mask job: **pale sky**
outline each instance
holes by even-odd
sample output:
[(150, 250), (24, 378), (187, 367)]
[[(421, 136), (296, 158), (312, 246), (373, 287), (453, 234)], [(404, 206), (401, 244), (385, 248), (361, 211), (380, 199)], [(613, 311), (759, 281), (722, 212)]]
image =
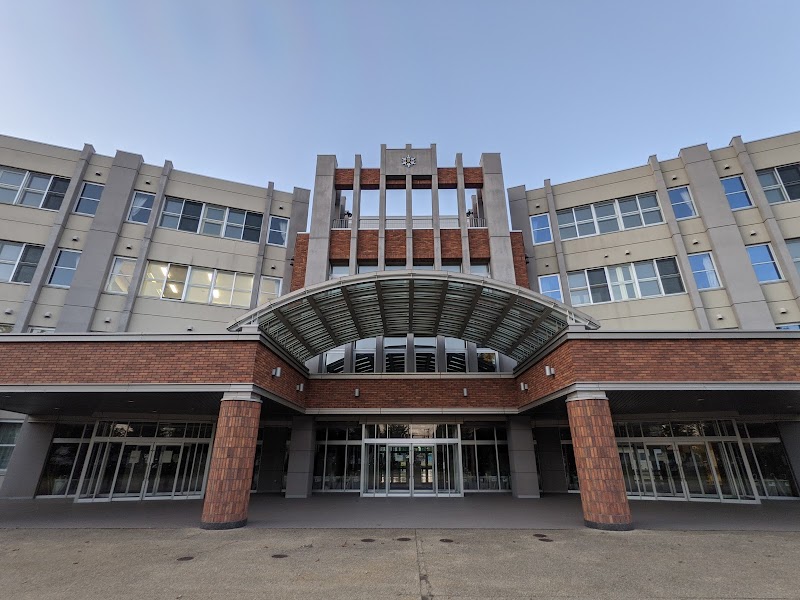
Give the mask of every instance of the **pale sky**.
[(671, 159), (681, 147), (707, 142), (711, 148), (726, 145), (735, 134), (747, 141), (800, 129), (800, 1), (669, 1), (391, 1), (24, 0), (5, 0), (0, 39), (5, 84), (0, 103), (0, 133), (76, 148), (90, 142), (99, 153), (112, 154), (118, 149), (142, 154), (147, 162), (159, 165), (170, 158), (175, 168), (263, 186), (271, 179), (279, 189), (312, 188), (316, 154), (337, 154), (340, 166), (352, 166), (353, 154), (361, 153), (365, 166), (378, 166), (380, 143), (393, 147), (438, 145), (440, 166), (453, 165), (455, 153), (462, 151), (466, 165), (477, 165), (481, 152), (501, 152), (506, 186), (540, 187), (546, 177), (557, 183), (644, 164), (651, 153)]

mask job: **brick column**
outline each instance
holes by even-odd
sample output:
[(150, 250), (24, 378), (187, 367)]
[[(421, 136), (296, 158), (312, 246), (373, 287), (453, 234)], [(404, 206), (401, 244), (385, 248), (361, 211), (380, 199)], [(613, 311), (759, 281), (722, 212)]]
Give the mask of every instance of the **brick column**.
[(567, 408), (579, 481), (585, 525), (590, 528), (619, 531), (633, 530), (633, 525), (617, 448), (608, 399), (602, 394), (589, 395), (576, 393), (567, 397)]
[(261, 400), (256, 394), (226, 394), (222, 399), (217, 425), (203, 508), (201, 527), (205, 529), (230, 529), (244, 526), (247, 521), (248, 507), (261, 409)]

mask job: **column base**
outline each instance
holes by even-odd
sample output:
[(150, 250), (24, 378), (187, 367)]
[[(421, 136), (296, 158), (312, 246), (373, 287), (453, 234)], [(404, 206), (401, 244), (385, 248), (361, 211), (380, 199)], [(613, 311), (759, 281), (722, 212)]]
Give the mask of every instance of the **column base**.
[(239, 528), (244, 527), (247, 523), (247, 518), (236, 521), (214, 523), (216, 522), (201, 522), (200, 527), (201, 529), (210, 530), (225, 530)]
[(619, 524), (605, 523), (600, 523), (591, 521), (584, 519), (584, 525), (588, 528), (609, 531), (631, 531), (635, 529), (633, 523), (623, 523)]

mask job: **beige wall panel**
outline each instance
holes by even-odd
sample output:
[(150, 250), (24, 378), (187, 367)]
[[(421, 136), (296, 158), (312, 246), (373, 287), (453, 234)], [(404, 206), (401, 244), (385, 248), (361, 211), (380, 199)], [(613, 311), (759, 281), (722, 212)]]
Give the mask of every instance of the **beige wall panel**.
[[(5, 302), (19, 303), (23, 301), (30, 287), (28, 284), (4, 282), (0, 284), (0, 302), (7, 303)], [(4, 317), (8, 317), (8, 315), (4, 315), (3, 311), (8, 307), (4, 305), (0, 305), (0, 322)]]
[[(48, 223), (44, 224), (32, 223), (29, 221), (19, 221), (14, 218), (7, 218), (6, 216), (28, 218), (31, 216), (31, 210), (25, 213), (0, 209), (0, 239), (9, 241), (33, 243), (43, 245), (48, 241), (52, 224)], [(2, 207), (5, 208), (18, 208), (16, 207)], [(34, 212), (47, 212), (49, 211), (36, 211)], [(52, 216), (55, 213), (48, 213)]]
[(534, 253), (537, 259), (542, 258), (551, 258), (556, 256), (555, 245), (554, 243), (545, 243), (539, 244), (533, 246)]
[(796, 237), (800, 235), (800, 202), (795, 201), (771, 205), (774, 215), (785, 238)]
[(21, 152), (66, 160), (77, 161), (80, 154), (79, 150), (58, 146), (2, 135), (0, 135), (0, 149), (7, 149)]
[(730, 308), (732, 304), (726, 290), (724, 288), (705, 291), (700, 291), (700, 295), (702, 300), (703, 306), (708, 310), (719, 308)]
[(248, 309), (242, 308), (229, 308), (183, 302), (176, 302), (139, 297), (135, 304), (129, 331), (136, 332), (160, 331), (177, 333), (186, 331), (189, 326), (193, 327), (195, 332), (216, 332), (221, 333), (226, 331), (226, 325), (245, 314)]
[[(565, 190), (564, 187), (573, 184), (564, 184), (553, 187), (554, 199), (557, 210), (584, 205), (596, 202), (629, 196), (639, 193), (651, 192), (655, 190), (655, 184), (649, 171), (646, 176), (614, 182), (603, 185), (592, 185), (578, 189)], [(585, 182), (594, 180), (581, 180)]]
[(575, 307), (596, 318), (603, 319), (621, 319), (632, 317), (670, 315), (676, 312), (693, 311), (687, 294), (678, 294), (669, 296), (619, 302), (613, 302)]
[(58, 158), (25, 152), (21, 152), (4, 148), (0, 148), (0, 165), (65, 177), (70, 178), (74, 171), (77, 159), (77, 152), (75, 160)]
[[(116, 332), (118, 327), (119, 313), (123, 311), (126, 295), (102, 293), (97, 305), (97, 309), (94, 315), (91, 331), (110, 332)], [(107, 324), (106, 319), (111, 319)]]
[(265, 248), (265, 260), (278, 261), (284, 262), (288, 257), (286, 256), (287, 252), (287, 247), (268, 245)]
[(788, 282), (784, 281), (778, 281), (780, 282), (769, 283), (761, 285), (765, 298), (769, 302), (789, 301), (794, 302), (794, 296), (792, 293)]
[(162, 173), (163, 166), (155, 165), (144, 163), (139, 170), (140, 176), (145, 177), (156, 178), (156, 181), (152, 181), (151, 184), (153, 186), (157, 186), (157, 181), (160, 177)]
[(762, 224), (764, 220), (757, 207), (753, 207), (732, 211), (736, 222), (740, 227), (749, 225)]
[[(710, 151), (711, 156), (713, 161), (723, 161), (727, 160), (736, 159), (736, 152), (732, 146), (725, 146), (720, 148), (711, 150)], [(733, 168), (733, 165), (730, 166)]]
[(719, 308), (706, 309), (706, 312), (710, 327), (712, 330), (723, 329), (734, 329), (738, 328), (738, 323), (732, 307), (717, 307)]
[(263, 213), (265, 202), (266, 190), (262, 191), (262, 196), (235, 193), (225, 190), (176, 181), (171, 178), (166, 187), (166, 195), (228, 207), (248, 210)]
[(800, 322), (800, 310), (796, 301), (792, 300), (786, 301), (768, 302), (768, 306), (773, 319), (776, 324), (795, 323)]
[(800, 161), (800, 132), (796, 132), (745, 143), (755, 168), (758, 169), (766, 168), (788, 164)]
[(183, 334), (190, 333), (187, 328), (192, 327), (191, 333), (200, 334), (204, 333), (209, 334), (229, 333), (226, 326), (228, 322), (205, 321), (176, 317), (169, 317), (154, 315), (141, 315), (134, 313), (131, 317), (128, 331), (134, 333), (168, 333)]
[(705, 225), (700, 217), (695, 217), (684, 219), (677, 221), (680, 232), (683, 236), (698, 234), (705, 232), (707, 229)]
[(85, 215), (72, 213), (67, 219), (65, 233), (66, 236), (66, 230), (73, 232), (80, 232), (87, 233), (91, 227), (93, 217)]
[(698, 234), (683, 236), (684, 244), (688, 254), (693, 254), (701, 252), (708, 252), (712, 250), (709, 238), (706, 232)]
[(554, 187), (554, 193), (557, 190), (564, 193), (593, 188), (601, 186), (613, 185), (632, 180), (649, 177), (652, 174), (648, 165), (640, 166), (572, 181), (570, 182), (561, 183)]
[[(29, 325), (36, 327), (56, 327), (65, 298), (68, 290), (67, 289), (44, 286), (41, 290), (38, 302), (33, 311)], [(52, 315), (48, 318), (43, 315), (48, 312)]]
[[(566, 267), (569, 271), (581, 269), (620, 264), (665, 257), (675, 256), (676, 252), (666, 226), (654, 226), (636, 230), (566, 241), (563, 243), (564, 247)], [(650, 230), (658, 230), (658, 235), (649, 236)], [(603, 243), (607, 239), (609, 243)]]
[(649, 316), (627, 317), (619, 319), (613, 318), (605, 320), (601, 320), (601, 331), (606, 331), (621, 330), (625, 331), (642, 330), (654, 330), (689, 331), (697, 329), (696, 319), (693, 312), (683, 312), (679, 313), (672, 313), (668, 317), (647, 315)]
[(246, 256), (230, 252), (216, 251), (212, 249), (199, 249), (160, 244), (153, 244), (150, 248), (148, 259), (152, 261), (170, 262), (197, 267), (210, 268), (248, 273), (253, 273), (256, 265), (256, 256)]

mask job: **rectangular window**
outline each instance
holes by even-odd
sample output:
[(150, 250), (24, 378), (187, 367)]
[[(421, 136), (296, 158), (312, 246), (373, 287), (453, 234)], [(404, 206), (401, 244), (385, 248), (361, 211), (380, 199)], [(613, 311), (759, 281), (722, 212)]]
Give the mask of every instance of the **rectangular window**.
[(11, 204), (17, 204), (30, 207), (52, 210), (59, 210), (69, 184), (69, 179), (38, 173), (4, 167), (0, 167), (0, 203)]
[(267, 243), (273, 245), (282, 246), (286, 246), (288, 237), (289, 223), (289, 219), (275, 216), (270, 216), (269, 225), (269, 230)]
[(486, 348), (479, 348), (477, 351), (477, 358), (478, 372), (497, 372), (499, 368), (498, 354), (496, 351)]
[(384, 342), (385, 368), (385, 373), (401, 373), (405, 372), (405, 363), (406, 345), (407, 339), (404, 337), (385, 337)]
[(41, 334), (55, 333), (55, 327), (44, 327), (30, 326), (27, 331), (28, 333)]
[(0, 282), (30, 283), (37, 267), (44, 248), (41, 246), (19, 243), (0, 241)]
[(736, 210), (753, 206), (741, 176), (735, 176), (721, 179), (721, 183), (730, 206), (731, 210)]
[(249, 307), (253, 283), (253, 276), (249, 274), (150, 261), (147, 265), (140, 295), (150, 297), (223, 306)]
[(349, 275), (349, 265), (345, 264), (330, 264), (329, 279), (333, 279)]
[(344, 370), (345, 346), (339, 346), (323, 354), (323, 372), (328, 373), (342, 373)]
[(530, 218), (534, 244), (538, 244), (552, 242), (552, 233), (550, 227), (549, 214), (532, 215)]
[(79, 262), (81, 252), (79, 251), (60, 249), (47, 284), (60, 287), (68, 287), (70, 286)]
[(115, 257), (112, 266), (106, 286), (105, 292), (115, 294), (127, 294), (129, 290), (133, 273), (136, 263), (136, 259), (121, 257)]
[(0, 471), (6, 471), (12, 453), (14, 449), (17, 437), (23, 423), (15, 422), (0, 422)]
[(746, 247), (752, 265), (759, 282), (763, 283), (780, 280), (782, 278), (769, 244), (760, 244)]
[(192, 233), (197, 233), (199, 229), (200, 221), (204, 206), (203, 203), (186, 200), (179, 198), (167, 197), (163, 209), (160, 224), (161, 227), (169, 228)]
[(768, 202), (773, 203), (783, 202), (789, 200), (800, 200), (800, 163), (781, 167), (759, 170), (757, 173), (759, 180), (767, 198)]
[(85, 182), (74, 212), (80, 214), (92, 216), (96, 214), (97, 207), (98, 207), (104, 186), (100, 184)]
[(668, 190), (669, 197), (676, 219), (681, 219), (693, 217), (697, 214), (693, 203), (689, 189), (686, 185), (682, 187), (674, 188)]
[(793, 324), (782, 324), (775, 327), (779, 330), (800, 330), (800, 323), (795, 323)]
[(607, 233), (644, 226), (663, 223), (663, 219), (655, 192), (650, 192), (644, 194), (613, 200), (609, 200), (579, 207), (557, 211), (557, 218), (561, 239), (569, 239)]
[(355, 341), (355, 360), (354, 371), (357, 373), (371, 373), (375, 372), (376, 338), (369, 338)]
[(461, 273), (461, 262), (452, 262), (448, 263), (443, 261), (441, 268), (442, 271), (452, 272), (457, 273)]
[(457, 338), (445, 337), (445, 344), (446, 366), (446, 372), (467, 372), (466, 347), (466, 341)]
[(215, 305), (248, 308), (250, 304), (254, 279), (252, 275), (243, 273), (214, 270), (214, 281), (212, 286), (210, 304)]
[(787, 246), (791, 255), (796, 268), (800, 273), (800, 238), (796, 238), (798, 239), (786, 240)]
[(682, 293), (684, 289), (676, 258), (665, 258), (567, 273), (571, 301), (574, 306), (614, 301), (620, 301)]
[(544, 275), (538, 277), (539, 283), (540, 293), (544, 295), (552, 298), (560, 302), (563, 302), (563, 297), (559, 275)]
[(261, 213), (228, 208), (225, 224), (224, 237), (228, 238), (254, 242), (258, 242), (259, 240), (263, 217)]
[(436, 337), (414, 337), (414, 348), (416, 372), (436, 372)]
[(14, 325), (5, 323), (0, 323), (0, 334), (5, 333), (11, 333)]
[(282, 279), (273, 277), (261, 276), (258, 301), (258, 305), (261, 305), (273, 300), (281, 295)]
[(697, 286), (700, 290), (720, 288), (721, 286), (711, 254), (707, 252), (689, 255), (688, 257)]
[(378, 264), (357, 264), (357, 273), (360, 274), (369, 273), (378, 271)]
[(153, 206), (155, 197), (153, 194), (137, 191), (135, 190), (128, 217), (128, 221), (145, 224), (149, 221)]
[(490, 277), (490, 269), (488, 263), (473, 263), (470, 267), (470, 274), (486, 277)]

